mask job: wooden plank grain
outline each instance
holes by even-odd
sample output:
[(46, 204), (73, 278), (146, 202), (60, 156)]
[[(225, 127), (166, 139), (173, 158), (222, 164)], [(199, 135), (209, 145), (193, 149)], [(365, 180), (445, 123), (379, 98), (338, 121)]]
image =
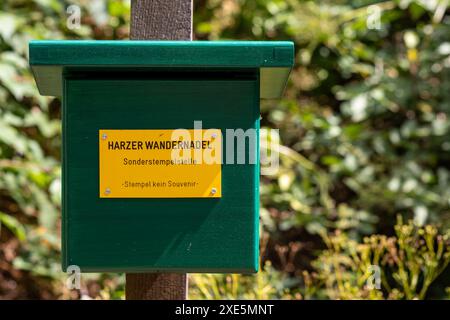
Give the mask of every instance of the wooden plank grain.
[(166, 273), (155, 273), (133, 274), (126, 274), (126, 298), (129, 300), (182, 300), (186, 299), (187, 285), (186, 274)]
[(192, 0), (145, 0), (143, 1), (135, 0), (131, 2), (131, 31), (130, 38), (134, 40), (192, 40), (192, 9), (193, 7)]
[[(193, 0), (132, 0), (131, 5), (131, 27), (130, 38), (136, 40), (192, 40), (192, 20)], [(126, 298), (137, 300), (185, 300), (187, 297), (187, 274), (179, 273), (130, 273), (126, 275)]]

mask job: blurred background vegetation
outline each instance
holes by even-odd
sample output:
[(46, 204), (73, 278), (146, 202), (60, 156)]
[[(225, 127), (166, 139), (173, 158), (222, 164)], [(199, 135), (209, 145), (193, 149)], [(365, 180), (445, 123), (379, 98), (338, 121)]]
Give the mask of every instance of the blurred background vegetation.
[[(255, 275), (190, 275), (190, 299), (238, 298), (263, 299), (444, 299), (450, 298), (450, 230), (450, 27), (449, 0), (396, 0), (390, 1), (348, 0), (318, 1), (282, 0), (194, 0), (194, 32), (197, 40), (241, 39), (252, 40), (293, 40), (296, 44), (296, 62), (284, 100), (262, 103), (262, 127), (279, 129), (281, 165), (277, 175), (261, 177), (261, 272)], [(28, 66), (27, 55), (28, 40), (36, 39), (128, 39), (130, 7), (129, 1), (0, 0), (0, 299), (120, 299), (124, 297), (124, 274), (82, 274), (82, 291), (71, 291), (65, 288), (66, 275), (60, 269), (60, 187), (61, 105), (58, 99), (39, 96)], [(73, 23), (73, 4), (81, 9), (81, 28), (69, 28)], [(375, 272), (381, 276), (380, 289), (370, 288)]]

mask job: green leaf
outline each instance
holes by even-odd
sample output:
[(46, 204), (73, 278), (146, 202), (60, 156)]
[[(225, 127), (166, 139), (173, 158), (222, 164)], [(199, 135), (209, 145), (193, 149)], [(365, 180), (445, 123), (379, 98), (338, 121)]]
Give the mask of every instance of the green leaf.
[(7, 213), (0, 212), (0, 233), (1, 231), (2, 225), (9, 229), (18, 239), (18, 240), (22, 242), (26, 240), (26, 231), (24, 226), (15, 218), (10, 215), (6, 214)]

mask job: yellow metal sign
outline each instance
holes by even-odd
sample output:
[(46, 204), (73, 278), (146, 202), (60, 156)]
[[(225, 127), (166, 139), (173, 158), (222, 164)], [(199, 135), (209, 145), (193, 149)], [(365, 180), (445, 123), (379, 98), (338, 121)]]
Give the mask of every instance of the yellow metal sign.
[(99, 130), (99, 198), (221, 198), (221, 133), (219, 129), (193, 130), (179, 129), (175, 130)]

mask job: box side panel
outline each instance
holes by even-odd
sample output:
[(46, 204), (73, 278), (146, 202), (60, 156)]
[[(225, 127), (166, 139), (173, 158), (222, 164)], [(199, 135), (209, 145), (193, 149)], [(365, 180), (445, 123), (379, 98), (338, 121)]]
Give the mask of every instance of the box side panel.
[[(67, 122), (67, 111), (66, 100), (64, 97), (62, 100), (62, 135), (61, 158), (61, 206), (62, 210), (61, 225), (61, 250), (62, 268), (65, 273), (68, 267), (67, 250), (67, 206), (66, 208), (67, 200), (67, 186), (66, 188), (67, 180), (67, 175), (65, 171), (67, 167), (66, 154), (66, 148), (67, 144), (66, 140)], [(66, 88), (66, 83), (67, 82), (63, 81), (63, 97), (67, 96)]]
[[(255, 247), (253, 260), (254, 266), (254, 272), (257, 272), (259, 269), (260, 256), (259, 251), (259, 236), (260, 226), (259, 221), (260, 199), (260, 137), (260, 111), (259, 100), (254, 106), (254, 113), (257, 114), (257, 118), (255, 120), (254, 125), (256, 129), (256, 134), (257, 138), (256, 143), (256, 162), (253, 168), (254, 172), (254, 186), (255, 190), (254, 205), (256, 212), (254, 219), (254, 230), (255, 228), (254, 239)], [(260, 86), (255, 87), (255, 95), (260, 98)], [(259, 78), (258, 83), (261, 82)]]
[[(201, 120), (203, 128), (218, 128), (222, 130), (224, 144), (227, 143), (226, 129), (259, 129), (259, 80), (255, 79), (233, 81), (225, 80), (88, 80), (66, 79), (65, 114), (65, 156), (64, 161), (65, 205), (63, 237), (65, 242), (65, 265), (79, 265), (82, 272), (99, 271), (139, 272), (150, 271), (209, 272), (256, 272), (258, 263), (259, 160), (252, 164), (222, 164), (222, 199), (99, 199), (98, 194), (99, 183), (98, 162), (98, 129), (193, 129), (195, 120)], [(252, 147), (257, 148), (257, 135)], [(246, 160), (249, 148), (247, 139)]]

